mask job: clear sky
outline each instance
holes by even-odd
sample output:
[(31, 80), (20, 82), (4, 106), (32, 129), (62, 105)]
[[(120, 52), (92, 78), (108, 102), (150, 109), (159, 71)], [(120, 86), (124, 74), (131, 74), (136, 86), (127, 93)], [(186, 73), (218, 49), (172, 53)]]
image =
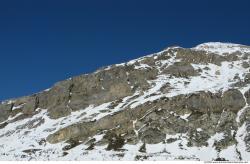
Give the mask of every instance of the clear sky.
[(159, 51), (169, 46), (176, 45), (187, 47), (192, 47), (200, 43), (212, 41), (230, 42), (250, 45), (250, 0), (244, 0), (128, 0), (19, 0), (6, 0), (0, 2), (0, 100), (27, 95), (49, 88), (56, 82), (80, 74), (91, 72), (102, 66), (123, 62), (148, 54)]

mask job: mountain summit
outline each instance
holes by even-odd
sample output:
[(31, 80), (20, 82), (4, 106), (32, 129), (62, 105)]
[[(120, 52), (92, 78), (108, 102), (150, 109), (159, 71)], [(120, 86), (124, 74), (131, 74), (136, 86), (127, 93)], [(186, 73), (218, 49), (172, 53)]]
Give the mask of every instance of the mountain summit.
[(102, 68), (91, 74), (87, 74), (71, 78), (57, 83), (51, 88), (36, 94), (2, 102), (0, 106), (0, 160), (176, 160), (228, 160), (233, 161), (250, 160), (250, 47), (238, 44), (211, 42), (198, 45), (193, 48), (170, 47), (160, 52), (127, 62)]

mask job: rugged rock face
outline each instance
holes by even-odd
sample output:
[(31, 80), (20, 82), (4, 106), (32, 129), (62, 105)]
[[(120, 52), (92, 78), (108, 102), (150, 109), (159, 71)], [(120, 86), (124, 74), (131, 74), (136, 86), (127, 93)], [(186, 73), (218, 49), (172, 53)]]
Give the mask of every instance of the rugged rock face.
[(188, 78), (190, 76), (197, 76), (198, 74), (198, 72), (194, 69), (190, 63), (181, 62), (178, 62), (174, 63), (168, 67), (163, 71), (165, 74), (169, 74), (177, 77), (184, 77)]
[(250, 91), (249, 74), (250, 48), (242, 45), (221, 43), (206, 43), (190, 49), (178, 47), (171, 47), (160, 52), (121, 64), (114, 65), (102, 68), (91, 74), (78, 76), (56, 83), (52, 88), (33, 95), (11, 100), (5, 101), (0, 104), (0, 160), (142, 160), (170, 160), (177, 159), (212, 160), (222, 159), (229, 160), (250, 160)]

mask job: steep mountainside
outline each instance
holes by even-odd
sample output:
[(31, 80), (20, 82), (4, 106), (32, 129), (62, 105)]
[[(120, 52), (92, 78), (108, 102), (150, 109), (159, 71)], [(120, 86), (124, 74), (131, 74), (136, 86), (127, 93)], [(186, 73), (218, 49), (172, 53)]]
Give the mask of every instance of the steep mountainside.
[(93, 73), (75, 77), (57, 83), (51, 88), (42, 92), (29, 96), (2, 102), (0, 106), (0, 160), (172, 160), (176, 159), (191, 160), (250, 160), (250, 47), (242, 45), (216, 42), (202, 44), (190, 49), (178, 47), (171, 47), (157, 53), (124, 63), (105, 67)]

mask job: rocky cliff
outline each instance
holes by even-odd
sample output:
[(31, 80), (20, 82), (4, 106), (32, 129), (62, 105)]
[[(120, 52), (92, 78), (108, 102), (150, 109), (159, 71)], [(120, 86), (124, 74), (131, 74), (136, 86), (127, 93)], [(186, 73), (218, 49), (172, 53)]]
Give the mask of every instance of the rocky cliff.
[(91, 74), (87, 74), (71, 78), (57, 83), (49, 89), (33, 95), (1, 102), (0, 107), (0, 160), (172, 160), (176, 159), (191, 160), (229, 160), (233, 161), (250, 160), (250, 47), (241, 44), (217, 43), (205, 43), (192, 48), (170, 47), (160, 52), (127, 62), (102, 68)]

